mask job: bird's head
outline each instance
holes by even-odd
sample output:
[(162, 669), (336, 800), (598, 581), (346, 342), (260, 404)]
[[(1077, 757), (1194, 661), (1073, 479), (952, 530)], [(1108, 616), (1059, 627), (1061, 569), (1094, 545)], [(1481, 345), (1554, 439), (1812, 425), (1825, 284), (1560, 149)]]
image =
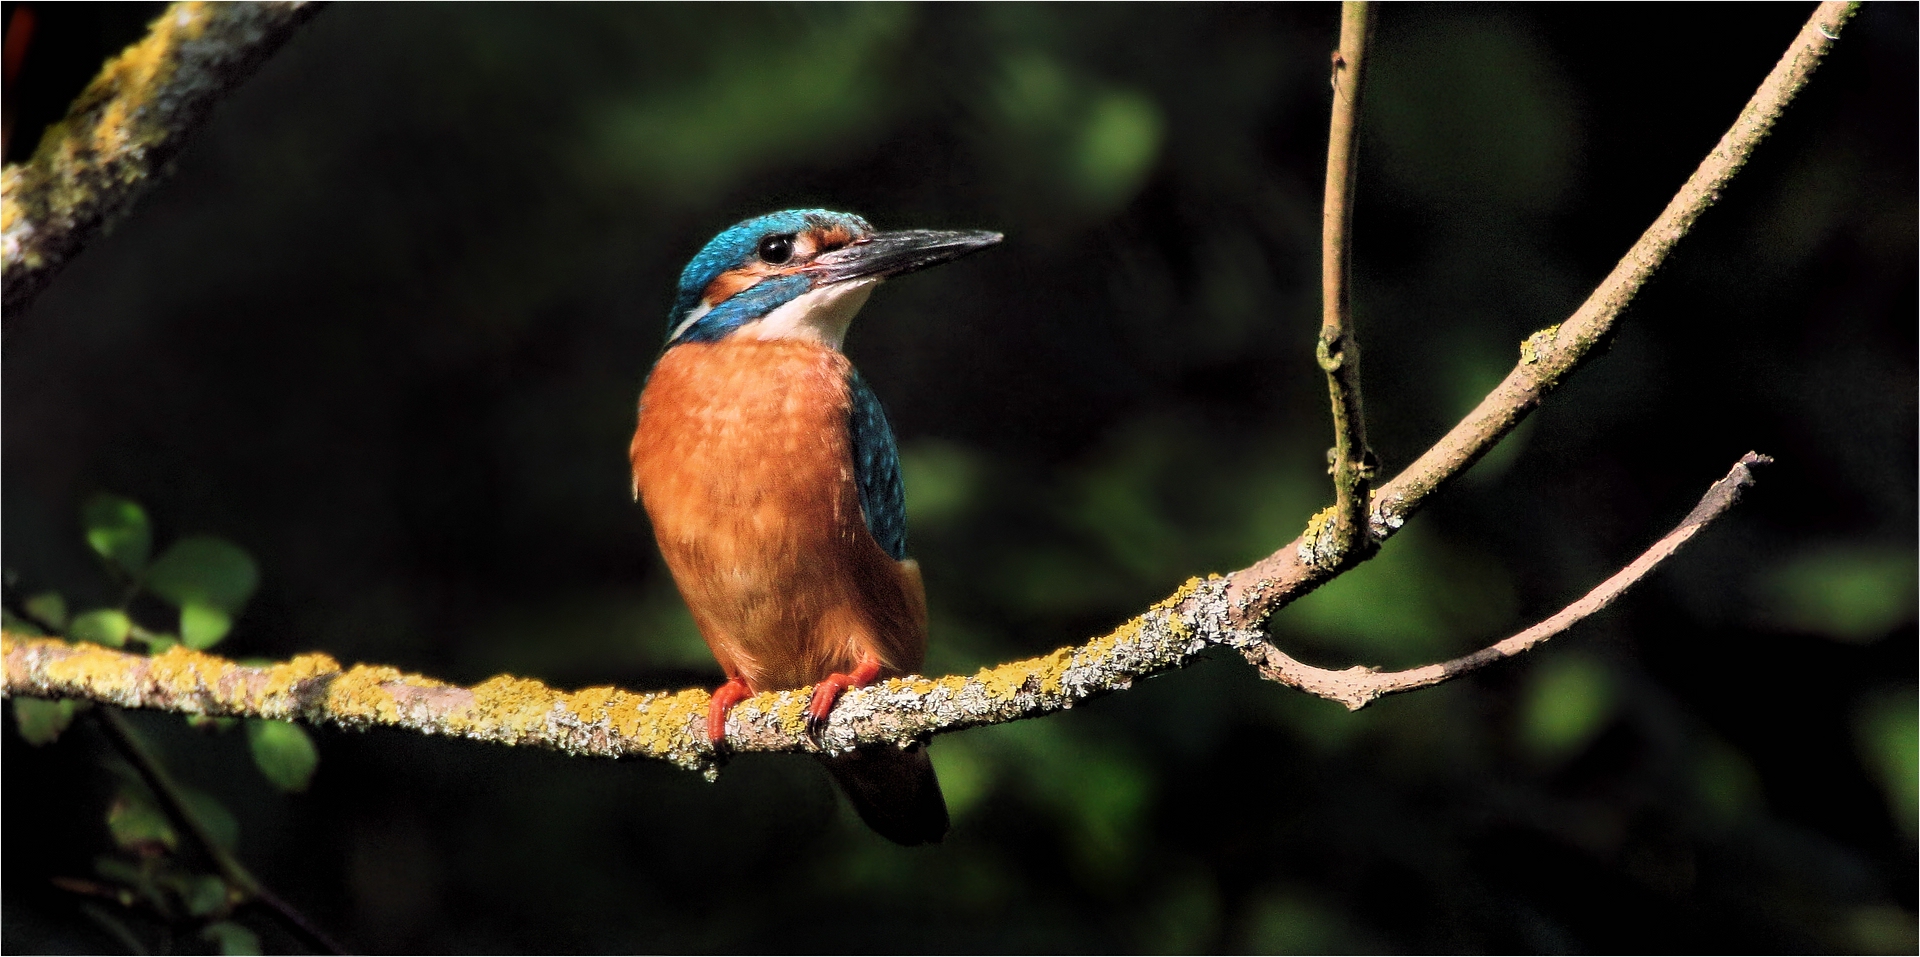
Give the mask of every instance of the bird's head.
[(710, 342), (736, 335), (759, 339), (808, 339), (838, 350), (851, 320), (877, 283), (887, 278), (946, 262), (1001, 241), (1002, 235), (994, 232), (917, 230), (875, 231), (861, 216), (815, 209), (775, 212), (744, 221), (720, 233), (695, 256), (682, 273), (670, 319), (667, 346), (690, 342)]

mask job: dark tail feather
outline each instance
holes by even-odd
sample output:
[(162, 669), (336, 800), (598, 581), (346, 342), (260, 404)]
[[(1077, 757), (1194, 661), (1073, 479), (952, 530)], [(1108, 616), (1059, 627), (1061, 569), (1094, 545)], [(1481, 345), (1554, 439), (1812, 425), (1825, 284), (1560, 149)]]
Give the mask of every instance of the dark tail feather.
[(904, 751), (883, 745), (846, 754), (820, 757), (864, 822), (881, 836), (905, 846), (940, 842), (949, 827), (948, 812), (931, 761), (923, 745)]

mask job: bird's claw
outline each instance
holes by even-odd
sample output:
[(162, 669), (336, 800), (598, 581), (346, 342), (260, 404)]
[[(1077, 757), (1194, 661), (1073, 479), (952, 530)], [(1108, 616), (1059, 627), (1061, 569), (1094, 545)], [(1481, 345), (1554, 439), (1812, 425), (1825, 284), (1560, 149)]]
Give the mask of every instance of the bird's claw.
[(804, 716), (804, 736), (817, 747), (824, 747), (823, 738), (831, 711), (840, 693), (847, 685), (845, 675), (835, 674), (815, 686)]
[(727, 682), (713, 692), (708, 713), (707, 734), (710, 743), (716, 752), (727, 750), (725, 725), (727, 716), (734, 706), (753, 693), (744, 680), (731, 677)]
[(848, 688), (865, 687), (877, 678), (880, 666), (877, 661), (869, 659), (861, 662), (850, 674), (834, 673), (815, 685), (805, 713), (804, 727), (806, 737), (817, 746), (823, 746), (823, 737), (829, 717), (840, 695)]

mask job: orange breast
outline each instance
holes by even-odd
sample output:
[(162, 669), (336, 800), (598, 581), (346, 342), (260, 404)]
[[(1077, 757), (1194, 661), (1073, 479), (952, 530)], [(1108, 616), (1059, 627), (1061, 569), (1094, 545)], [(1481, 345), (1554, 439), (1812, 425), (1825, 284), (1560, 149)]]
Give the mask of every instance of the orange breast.
[(639, 421), (631, 448), (635, 487), (650, 517), (661, 551), (705, 638), (724, 671), (758, 691), (808, 686), (871, 655), (889, 676), (917, 671), (925, 655), (925, 607), (916, 566), (894, 561), (872, 538), (861, 512), (847, 427), (849, 362), (839, 352), (816, 344), (792, 341), (724, 341), (675, 345), (658, 362), (641, 397)]

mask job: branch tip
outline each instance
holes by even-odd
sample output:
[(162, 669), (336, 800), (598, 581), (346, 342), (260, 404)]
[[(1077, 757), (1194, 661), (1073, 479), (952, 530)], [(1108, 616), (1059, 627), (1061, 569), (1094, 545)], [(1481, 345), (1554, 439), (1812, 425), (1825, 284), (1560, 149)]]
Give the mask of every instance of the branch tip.
[(1446, 662), (1395, 672), (1382, 672), (1359, 666), (1337, 671), (1315, 667), (1296, 660), (1268, 642), (1242, 649), (1264, 678), (1340, 703), (1355, 711), (1381, 697), (1438, 684), (1532, 649), (1606, 607), (1639, 582), (1708, 524), (1724, 515), (1737, 502), (1741, 491), (1755, 483), (1752, 467), (1772, 462), (1769, 457), (1750, 452), (1733, 465), (1727, 476), (1714, 483), (1691, 512), (1675, 528), (1621, 570), (1574, 603), (1536, 625), (1478, 651)]

